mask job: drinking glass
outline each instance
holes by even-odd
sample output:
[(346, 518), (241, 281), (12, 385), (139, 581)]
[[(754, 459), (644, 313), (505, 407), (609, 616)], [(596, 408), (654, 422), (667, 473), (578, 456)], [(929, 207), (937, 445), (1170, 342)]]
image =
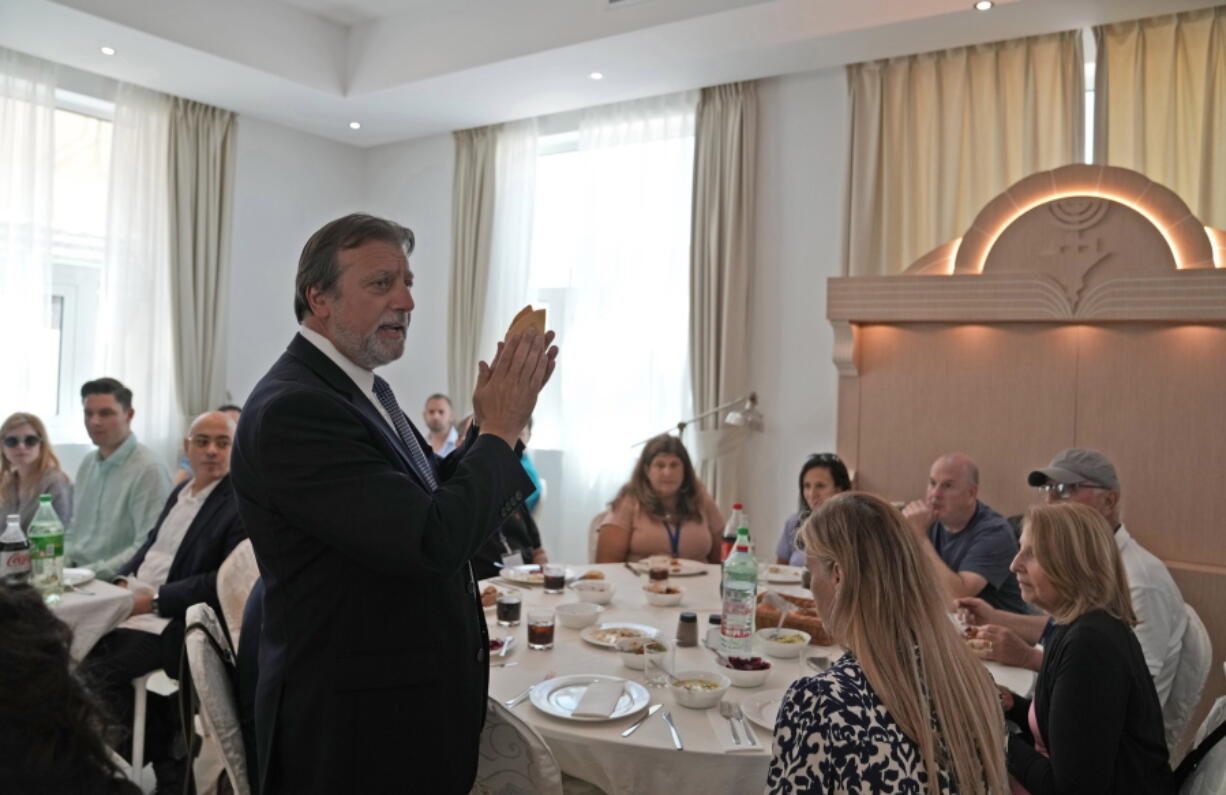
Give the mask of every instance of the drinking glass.
[(497, 600), (496, 609), (497, 625), (502, 626), (515, 626), (520, 623), (521, 607), (521, 597), (517, 594), (502, 594)]
[(544, 593), (549, 594), (562, 594), (565, 586), (565, 566), (558, 564), (546, 564), (542, 567), (542, 571), (544, 578)]
[(527, 620), (528, 645), (530, 649), (539, 650), (545, 650), (552, 649), (554, 644), (554, 628), (555, 617), (552, 609), (546, 609), (528, 610)]
[(658, 638), (646, 642), (644, 649), (644, 684), (648, 687), (666, 687), (669, 683), (669, 676), (675, 669), (675, 656), (673, 642)]
[(653, 555), (648, 558), (648, 571), (649, 579), (653, 581), (663, 581), (669, 578), (671, 560), (669, 556), (663, 555)]

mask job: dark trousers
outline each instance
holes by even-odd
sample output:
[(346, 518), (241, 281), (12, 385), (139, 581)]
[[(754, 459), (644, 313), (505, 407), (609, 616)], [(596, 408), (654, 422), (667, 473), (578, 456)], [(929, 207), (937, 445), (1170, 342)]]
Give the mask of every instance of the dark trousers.
[[(118, 628), (104, 636), (88, 654), (82, 664), (83, 673), (88, 684), (103, 703), (116, 724), (124, 730), (113, 745), (130, 760), (130, 736), (133, 723), (134, 696), (133, 679), (162, 668), (173, 678), (179, 674), (179, 653), (172, 637), (166, 637), (167, 632), (174, 634), (175, 624), (171, 624), (161, 636), (137, 630)], [(179, 713), (176, 697), (165, 697), (149, 692), (147, 699), (145, 756), (148, 761), (154, 763), (172, 760)], [(181, 638), (181, 630), (176, 634)]]

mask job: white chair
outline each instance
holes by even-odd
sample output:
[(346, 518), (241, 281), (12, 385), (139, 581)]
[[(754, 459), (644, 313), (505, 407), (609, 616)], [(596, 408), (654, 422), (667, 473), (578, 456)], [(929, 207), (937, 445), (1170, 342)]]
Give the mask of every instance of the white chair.
[(230, 635), (230, 646), (237, 653), (243, 615), (248, 597), (260, 574), (250, 539), (245, 539), (233, 549), (219, 568), (216, 583), (218, 597), (225, 623)]
[(1195, 610), (1186, 603), (1187, 624), (1182, 643), (1182, 647), (1168, 698), (1163, 708), (1163, 714), (1166, 742), (1172, 757), (1172, 765), (1178, 764), (1174, 754), (1202, 695), (1212, 661), (1212, 646), (1207, 630)]
[(588, 542), (588, 559), (589, 563), (595, 563), (596, 559), (596, 552), (598, 541), (598, 531), (606, 522), (609, 511), (605, 510), (595, 516), (589, 525)]
[(489, 699), (486, 721), (480, 740), (477, 778), (471, 791), (472, 795), (563, 795), (561, 771), (552, 753), (536, 731), (496, 700)]
[[(1226, 739), (1222, 739), (1202, 760), (1199, 765), (1183, 784), (1179, 795), (1226, 795)], [(1198, 730), (1192, 748), (1198, 747), (1215, 728), (1226, 721), (1226, 696), (1220, 696)], [(1226, 664), (1222, 667), (1226, 670)]]
[(144, 766), (144, 746), (146, 726), (147, 694), (151, 691), (158, 695), (168, 697), (178, 692), (178, 684), (168, 676), (164, 670), (159, 669), (136, 678), (132, 682), (134, 693), (134, 714), (132, 744), (132, 762), (130, 770), (132, 780), (139, 784)]
[(198, 697), (200, 718), (204, 728), (216, 741), (221, 751), (224, 767), (236, 795), (251, 795), (236, 694), (231, 676), (235, 663), (234, 653), (221, 622), (211, 607), (201, 602), (188, 608), (186, 615), (185, 648), (192, 683)]

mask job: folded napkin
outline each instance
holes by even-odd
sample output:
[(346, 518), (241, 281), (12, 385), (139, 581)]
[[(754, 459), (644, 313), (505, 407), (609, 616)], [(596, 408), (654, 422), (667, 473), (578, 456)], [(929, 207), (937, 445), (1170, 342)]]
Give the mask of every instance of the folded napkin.
[[(769, 751), (769, 746), (763, 744), (771, 739), (768, 732), (755, 724), (751, 724), (752, 732), (756, 743), (747, 737), (741, 721), (735, 721), (737, 733), (741, 741), (740, 745), (734, 744), (728, 720), (720, 715), (718, 707), (706, 710), (707, 718), (720, 745), (722, 752), (727, 753), (760, 752)], [(750, 723), (747, 718), (745, 723)]]
[(624, 690), (624, 680), (602, 680), (588, 686), (572, 713), (575, 717), (596, 717), (607, 718), (613, 713)]

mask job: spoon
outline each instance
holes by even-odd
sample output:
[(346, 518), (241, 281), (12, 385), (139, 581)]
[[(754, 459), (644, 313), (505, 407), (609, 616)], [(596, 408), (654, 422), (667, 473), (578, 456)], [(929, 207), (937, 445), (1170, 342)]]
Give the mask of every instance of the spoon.
[(830, 667), (831, 663), (830, 659), (824, 656), (810, 656), (806, 658), (806, 662), (811, 668), (820, 673), (823, 672)]

